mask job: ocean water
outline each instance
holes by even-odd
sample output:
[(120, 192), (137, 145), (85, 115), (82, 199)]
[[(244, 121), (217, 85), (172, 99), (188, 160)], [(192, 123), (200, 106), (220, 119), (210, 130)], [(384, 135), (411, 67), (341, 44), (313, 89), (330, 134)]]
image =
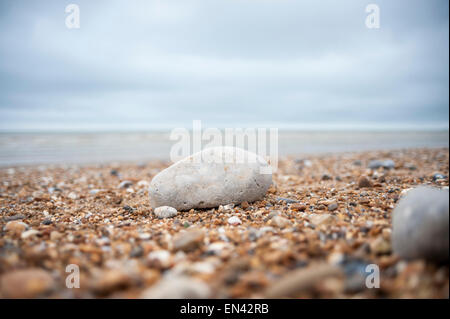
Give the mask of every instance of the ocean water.
[[(112, 132), (108, 133), (0, 133), (0, 167), (39, 164), (74, 164), (79, 163), (88, 164), (124, 161), (131, 161), (142, 162), (154, 159), (169, 160), (171, 147), (178, 141), (171, 141), (169, 132)], [(279, 131), (278, 136), (278, 156), (325, 153), (334, 152), (347, 152), (373, 150), (382, 150), (427, 147), (432, 148), (449, 146), (449, 138), (448, 131), (369, 132), (365, 131), (329, 131), (325, 132), (311, 131)]]

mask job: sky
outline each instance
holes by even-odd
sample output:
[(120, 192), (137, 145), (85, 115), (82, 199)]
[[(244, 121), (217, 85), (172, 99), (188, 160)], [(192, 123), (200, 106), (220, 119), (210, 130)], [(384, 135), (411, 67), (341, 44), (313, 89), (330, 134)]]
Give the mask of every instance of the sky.
[[(204, 127), (269, 127), (299, 129), (448, 129), (449, 115), (449, 4), (448, 0), (394, 1), (372, 1), (210, 0), (173, 1), (169, 0), (97, 1), (1, 0), (0, 5), (0, 131), (43, 130), (154, 130), (181, 127), (191, 128), (193, 120), (201, 120)], [(71, 3), (78, 4), (80, 11), (80, 29), (66, 28), (66, 6)], [(379, 5), (380, 28), (368, 28), (366, 6), (371, 3)]]

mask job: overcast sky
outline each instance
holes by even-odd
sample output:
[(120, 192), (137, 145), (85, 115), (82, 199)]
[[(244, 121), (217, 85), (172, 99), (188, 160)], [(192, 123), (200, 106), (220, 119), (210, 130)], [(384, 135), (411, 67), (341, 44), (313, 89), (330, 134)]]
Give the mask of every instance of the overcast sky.
[[(153, 129), (191, 126), (194, 119), (202, 120), (204, 126), (233, 127), (260, 126), (286, 128), (366, 128), (375, 127), (398, 128), (448, 128), (449, 112), (449, 25), (447, 0), (397, 1), (291, 1), (287, 0), (121, 1), (50, 1), (0, 0), (0, 130), (46, 129)], [(67, 29), (65, 8), (68, 3), (78, 4), (80, 9), (80, 29)], [(374, 2), (380, 7), (380, 29), (366, 28), (366, 6)]]

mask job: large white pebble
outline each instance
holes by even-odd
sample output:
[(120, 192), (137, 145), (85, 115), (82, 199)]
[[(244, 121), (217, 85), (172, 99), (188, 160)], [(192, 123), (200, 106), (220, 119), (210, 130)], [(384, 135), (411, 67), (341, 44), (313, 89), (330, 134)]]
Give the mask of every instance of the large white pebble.
[(236, 147), (216, 147), (203, 150), (176, 163), (156, 175), (151, 182), (149, 189), (150, 203), (152, 207), (171, 206), (178, 210), (188, 210), (192, 208), (211, 208), (227, 204), (237, 204), (245, 201), (252, 202), (263, 198), (272, 182), (272, 177), (269, 164), (260, 156)]

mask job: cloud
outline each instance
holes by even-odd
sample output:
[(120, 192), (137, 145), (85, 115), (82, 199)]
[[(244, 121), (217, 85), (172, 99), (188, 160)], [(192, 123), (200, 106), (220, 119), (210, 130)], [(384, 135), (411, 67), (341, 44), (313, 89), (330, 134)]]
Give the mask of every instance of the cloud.
[(337, 2), (333, 1), (239, 0), (203, 1), (136, 1), (132, 3), (124, 1), (75, 1), (80, 6), (81, 29), (70, 30), (65, 27), (65, 5), (58, 1), (2, 1), (0, 12), (0, 129), (42, 128), (116, 128), (189, 126), (194, 118), (215, 126), (254, 125), (266, 124), (299, 127), (310, 124), (359, 126), (364, 125), (387, 125), (448, 126), (448, 59), (448, 3), (444, 1), (379, 1), (381, 29), (369, 29), (364, 26), (366, 1)]

